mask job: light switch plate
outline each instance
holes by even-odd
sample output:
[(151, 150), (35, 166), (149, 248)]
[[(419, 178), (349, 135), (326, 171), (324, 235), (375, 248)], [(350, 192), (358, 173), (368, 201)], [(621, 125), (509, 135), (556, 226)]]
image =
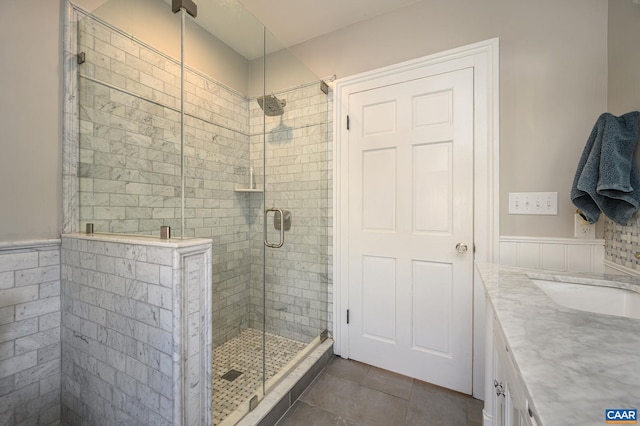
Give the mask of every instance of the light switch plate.
[(558, 192), (524, 192), (522, 193), (509, 193), (509, 214), (530, 215), (557, 215), (558, 201)]

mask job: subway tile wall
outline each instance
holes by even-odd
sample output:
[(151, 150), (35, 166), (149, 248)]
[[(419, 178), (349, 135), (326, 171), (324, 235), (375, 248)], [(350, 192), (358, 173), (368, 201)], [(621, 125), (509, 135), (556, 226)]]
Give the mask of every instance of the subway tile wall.
[(0, 248), (0, 425), (45, 425), (56, 424), (60, 418), (60, 387), (61, 365), (60, 322), (60, 240), (52, 240)]
[[(262, 299), (266, 297), (266, 331), (299, 341), (309, 342), (328, 327), (329, 312), (328, 273), (330, 240), (328, 231), (331, 225), (329, 198), (330, 194), (330, 147), (327, 136), (332, 130), (330, 126), (327, 95), (321, 92), (319, 82), (276, 94), (279, 99), (287, 100), (283, 116), (264, 117), (257, 103), (250, 104), (251, 116), (251, 158), (258, 175), (262, 177), (266, 162), (265, 182), (259, 180), (258, 185), (265, 188), (265, 208), (277, 207), (291, 212), (291, 229), (285, 232), (285, 245), (278, 249), (267, 248), (265, 273), (266, 287), (263, 294), (262, 275), (262, 232), (264, 221), (261, 202), (256, 203), (252, 248), (253, 269), (251, 291), (252, 323), (261, 323), (263, 310)], [(280, 235), (274, 224), (274, 215), (267, 216), (267, 239), (272, 242), (279, 241)], [(265, 118), (266, 142), (262, 131)]]
[(63, 353), (62, 400), (63, 410), (62, 417), (65, 424), (148, 424), (169, 425), (173, 418), (172, 304), (171, 291), (172, 273), (170, 254), (161, 267), (148, 262), (149, 255), (145, 247), (63, 238), (62, 255), (62, 282), (63, 304), (62, 333)]
[[(175, 61), (87, 17), (80, 22), (80, 49), (86, 53), (86, 62), (79, 66), (80, 80), (80, 229), (85, 222), (92, 222), (97, 232), (159, 234), (160, 225), (169, 225), (180, 235), (181, 148), (179, 103), (180, 91), (180, 68)], [(185, 88), (185, 185), (186, 201), (184, 237), (219, 237), (226, 227), (236, 225), (233, 219), (241, 215), (242, 207), (232, 189), (245, 183), (249, 156), (247, 99), (218, 83), (192, 70), (187, 70)], [(237, 229), (230, 229), (223, 235), (234, 235)]]
[(66, 234), (62, 239), (62, 376), (61, 380), (62, 422), (67, 425), (110, 424), (173, 425), (184, 415), (191, 418), (188, 424), (208, 424), (199, 416), (210, 416), (210, 400), (200, 401), (201, 396), (210, 395), (203, 387), (210, 383), (211, 343), (200, 339), (208, 334), (207, 328), (199, 322), (211, 318), (206, 301), (210, 294), (210, 243), (202, 243), (209, 240), (193, 240), (190, 254), (169, 245), (118, 242), (97, 236), (93, 240)]
[[(263, 114), (256, 102), (195, 71), (188, 70), (186, 77), (185, 169), (186, 177), (185, 236), (214, 238), (213, 267), (213, 324), (214, 346), (223, 343), (248, 327), (262, 328), (263, 299), (266, 294), (267, 327), (270, 332), (308, 342), (325, 328), (331, 306), (327, 292), (330, 212), (330, 126), (327, 96), (321, 92), (319, 82), (275, 94), (287, 102), (284, 117), (267, 117), (267, 207), (274, 205), (293, 211), (293, 229), (286, 234), (287, 244), (279, 251), (268, 250), (266, 274), (268, 287), (263, 293), (262, 234), (264, 201), (261, 193), (238, 193), (233, 189), (247, 186), (249, 165), (253, 165), (257, 177), (263, 172)], [(80, 77), (79, 228), (92, 221), (96, 231), (157, 234), (162, 224), (180, 230), (180, 183), (179, 68), (176, 61), (87, 16), (79, 24), (79, 46), (86, 56), (86, 62), (79, 66)], [(257, 186), (265, 185), (258, 177)], [(271, 232), (269, 238), (279, 238)]]

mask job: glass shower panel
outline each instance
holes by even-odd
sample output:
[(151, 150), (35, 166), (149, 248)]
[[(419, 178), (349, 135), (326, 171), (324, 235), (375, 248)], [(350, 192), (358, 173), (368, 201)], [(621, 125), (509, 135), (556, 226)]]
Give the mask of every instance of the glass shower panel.
[(159, 235), (161, 226), (170, 226), (173, 236), (182, 237), (180, 215), (180, 17), (173, 14), (168, 4), (162, 0), (110, 0), (78, 21), (78, 49), (80, 53), (78, 70), (80, 131), (79, 142), (77, 230), (84, 231), (86, 223), (92, 223), (96, 232)]

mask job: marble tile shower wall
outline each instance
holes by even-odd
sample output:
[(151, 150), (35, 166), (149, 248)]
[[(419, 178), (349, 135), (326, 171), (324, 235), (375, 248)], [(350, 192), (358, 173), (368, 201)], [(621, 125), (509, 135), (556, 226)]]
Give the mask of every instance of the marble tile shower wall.
[[(180, 169), (179, 88), (179, 67), (175, 61), (90, 18), (85, 18), (80, 24), (79, 46), (86, 56), (86, 62), (80, 66), (80, 92), (80, 147), (79, 186), (80, 190), (79, 229), (91, 221), (97, 231), (156, 234), (162, 224), (179, 229), (180, 201)], [(262, 204), (260, 195), (235, 193), (234, 188), (246, 186), (250, 159), (258, 177), (262, 172), (262, 112), (255, 101), (251, 101), (198, 73), (187, 72), (185, 144), (186, 184), (185, 236), (215, 238), (213, 258), (214, 302), (214, 346), (227, 340), (249, 326), (260, 327), (262, 323)], [(327, 97), (315, 84), (278, 94), (287, 100), (284, 118), (269, 117), (267, 122), (268, 202), (294, 211), (294, 228), (287, 232), (287, 246), (278, 252), (270, 252), (267, 273), (268, 330), (291, 338), (308, 341), (317, 335), (328, 315), (327, 265), (330, 185), (330, 152), (327, 140), (330, 128), (327, 111)], [(104, 82), (113, 87), (97, 83), (93, 79)]]
[[(329, 230), (331, 223), (329, 200), (330, 148), (327, 137), (330, 130), (327, 107), (327, 95), (321, 92), (319, 83), (276, 94), (278, 98), (286, 100), (285, 112), (282, 117), (266, 117), (266, 148), (263, 152), (263, 114), (257, 104), (250, 104), (251, 114), (251, 158), (258, 176), (263, 176), (263, 154), (266, 150), (266, 207), (278, 207), (290, 211), (292, 215), (291, 229), (285, 232), (285, 245), (279, 249), (267, 249), (266, 262), (266, 288), (264, 294), (266, 298), (266, 327), (268, 332), (300, 341), (309, 342), (319, 335), (327, 326), (329, 304), (328, 299)], [(252, 242), (253, 278), (251, 290), (252, 321), (262, 323), (262, 306), (263, 292), (261, 279), (262, 263), (262, 240), (257, 238)], [(269, 241), (278, 241), (280, 237), (273, 224), (273, 215), (270, 214), (267, 225)], [(260, 236), (263, 224), (263, 216), (257, 207), (253, 235)], [(260, 180), (257, 186), (264, 187), (264, 182)]]
[[(78, 234), (62, 236), (62, 319), (61, 323), (62, 361), (61, 387), (62, 421), (68, 425), (124, 424), (129, 425), (173, 425), (183, 414), (191, 419), (184, 424), (204, 424), (200, 418), (210, 417), (200, 399), (207, 394), (205, 376), (210, 377), (211, 343), (201, 340), (200, 329), (206, 336), (208, 327), (198, 322), (210, 319), (207, 303), (200, 302), (210, 296), (210, 240), (190, 240), (191, 247), (178, 247), (177, 243), (111, 241), (106, 238), (87, 239)], [(204, 376), (200, 373), (204, 362)]]
[(44, 425), (55, 424), (60, 418), (60, 388), (61, 366), (60, 322), (60, 242), (56, 241), (35, 246), (0, 250), (0, 425)]
[[(69, 239), (63, 239), (63, 267), (62, 271), (64, 311), (62, 322), (63, 362), (62, 393), (63, 421), (68, 424), (170, 424), (173, 417), (172, 306), (171, 289), (166, 287), (172, 283), (171, 255), (162, 267), (152, 264), (144, 247)], [(156, 249), (155, 259), (162, 254)]]
[[(157, 235), (161, 225), (170, 225), (176, 233), (180, 228), (180, 115), (178, 111), (180, 94), (180, 68), (176, 61), (88, 17), (81, 21), (79, 27), (79, 49), (85, 52), (86, 62), (79, 66), (80, 80), (80, 124), (79, 205), (80, 229), (88, 222), (94, 223), (95, 231)], [(246, 186), (249, 154), (248, 100), (218, 83), (190, 69), (186, 74), (185, 97), (185, 236), (214, 238), (213, 268), (214, 302), (214, 346), (236, 335), (249, 325), (248, 311), (250, 266), (246, 259), (249, 254), (250, 211), (244, 196), (234, 193), (235, 187)], [(114, 87), (97, 83), (91, 79), (99, 80)]]

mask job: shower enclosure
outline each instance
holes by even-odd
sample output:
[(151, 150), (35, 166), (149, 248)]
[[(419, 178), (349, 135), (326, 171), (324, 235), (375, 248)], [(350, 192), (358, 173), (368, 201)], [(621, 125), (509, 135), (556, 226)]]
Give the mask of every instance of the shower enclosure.
[(65, 204), (65, 232), (84, 231), (89, 223), (95, 232), (160, 236), (161, 226), (170, 226), (172, 239), (207, 238), (213, 239), (212, 310), (212, 414), (213, 424), (236, 424), (316, 344), (326, 338), (328, 326), (329, 202), (329, 122), (327, 85), (307, 69), (238, 2), (225, 0), (201, 2), (158, 0), (107, 0), (94, 10), (85, 10), (95, 0), (74, 4), (78, 65), (73, 76), (78, 94), (77, 146), (71, 149), (78, 172), (67, 177), (66, 187), (75, 189)]

